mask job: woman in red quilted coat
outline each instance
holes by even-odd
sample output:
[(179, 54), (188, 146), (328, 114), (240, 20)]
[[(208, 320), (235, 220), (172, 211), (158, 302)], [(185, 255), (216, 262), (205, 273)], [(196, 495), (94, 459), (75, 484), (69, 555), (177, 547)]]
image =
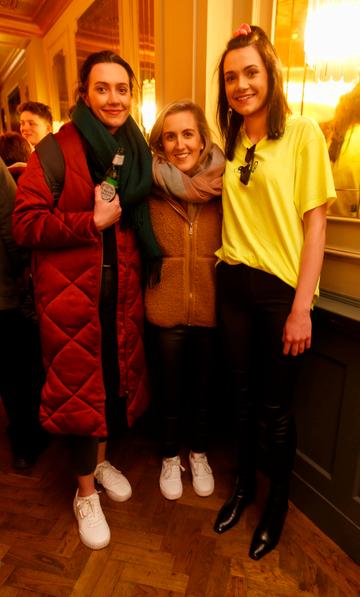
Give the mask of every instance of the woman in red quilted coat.
[[(143, 312), (141, 285), (141, 264), (138, 245), (151, 264), (161, 257), (150, 224), (147, 204), (144, 200), (151, 187), (151, 155), (142, 134), (130, 114), (134, 76), (131, 67), (119, 56), (108, 50), (87, 56), (80, 73), (79, 98), (71, 114), (71, 122), (64, 125), (56, 136), (65, 158), (65, 174), (63, 190), (56, 205), (47, 184), (36, 152), (31, 156), (25, 173), (20, 179), (13, 219), (14, 236), (18, 243), (33, 250), (33, 274), (36, 304), (39, 318), (46, 379), (43, 389), (40, 415), (43, 426), (50, 432), (70, 435), (73, 467), (78, 480), (78, 488), (74, 501), (74, 510), (82, 542), (93, 550), (105, 547), (110, 542), (110, 532), (95, 489), (95, 479), (103, 486), (109, 497), (117, 501), (124, 501), (131, 497), (131, 487), (126, 478), (105, 459), (106, 439), (114, 423), (114, 412), (120, 416), (122, 402), (126, 402), (127, 419), (129, 424), (145, 410), (148, 400), (146, 371), (142, 338)], [(119, 146), (126, 150), (117, 194), (111, 203), (101, 199), (100, 184)]]

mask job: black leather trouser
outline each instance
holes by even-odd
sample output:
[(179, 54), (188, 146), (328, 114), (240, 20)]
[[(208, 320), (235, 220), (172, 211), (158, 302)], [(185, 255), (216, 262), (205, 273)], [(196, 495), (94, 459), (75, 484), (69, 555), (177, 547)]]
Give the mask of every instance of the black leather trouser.
[(209, 411), (212, 388), (212, 378), (216, 341), (216, 330), (212, 328), (192, 326), (178, 326), (171, 328), (164, 328), (156, 326), (150, 326), (152, 349), (157, 353), (156, 376), (161, 424), (162, 446), (162, 457), (172, 457), (179, 454), (181, 439), (180, 421), (184, 412), (184, 404), (190, 401), (190, 406), (186, 410), (185, 421), (186, 431), (190, 431), (190, 449), (195, 452), (207, 452), (208, 444)]
[[(105, 408), (107, 425), (110, 434), (118, 430), (125, 410), (125, 400), (119, 397), (120, 374), (118, 360), (118, 347), (116, 326), (117, 308), (117, 272), (116, 265), (102, 268), (102, 280), (99, 309), (99, 313), (102, 337), (101, 342), (103, 377), (106, 397)], [(70, 444), (72, 465), (75, 476), (92, 474), (96, 466), (98, 445), (99, 441), (106, 441), (106, 438), (101, 438), (86, 436), (70, 436)]]
[(255, 475), (256, 437), (255, 414), (259, 410), (253, 390), (254, 381), (262, 380), (260, 395), (261, 405), (267, 428), (269, 453), (269, 473), (272, 482), (280, 484), (288, 484), (294, 460), (296, 445), (296, 432), (292, 409), (292, 394), (298, 357), (287, 356), (283, 355), (282, 333), (285, 322), (290, 312), (295, 290), (275, 276), (262, 271), (242, 265), (230, 265), (222, 263), (217, 266), (218, 297), (220, 321), (234, 402), (237, 408), (237, 426), (239, 450), (239, 484), (245, 486), (253, 484)]

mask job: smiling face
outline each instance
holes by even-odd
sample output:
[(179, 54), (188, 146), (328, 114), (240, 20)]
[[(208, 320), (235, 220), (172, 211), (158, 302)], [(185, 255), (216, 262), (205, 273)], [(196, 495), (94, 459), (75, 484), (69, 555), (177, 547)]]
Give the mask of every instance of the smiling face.
[(34, 147), (51, 131), (51, 127), (50, 123), (43, 118), (37, 114), (25, 110), (21, 113), (20, 118), (20, 132), (23, 137)]
[(196, 167), (204, 146), (194, 114), (190, 111), (183, 111), (172, 114), (165, 117), (162, 133), (162, 145), (166, 159), (184, 173), (187, 173)]
[(129, 76), (124, 67), (116, 63), (96, 63), (91, 69), (88, 81), (87, 90), (84, 96), (84, 101), (94, 114), (105, 126), (111, 134), (115, 133), (119, 127), (123, 125), (129, 116), (132, 98), (131, 94)]
[(252, 44), (245, 47), (232, 50), (227, 53), (224, 62), (224, 71), (225, 91), (229, 106), (234, 110), (243, 116), (245, 121), (247, 118), (255, 116), (266, 119), (267, 115), (268, 75), (263, 61), (258, 51)]

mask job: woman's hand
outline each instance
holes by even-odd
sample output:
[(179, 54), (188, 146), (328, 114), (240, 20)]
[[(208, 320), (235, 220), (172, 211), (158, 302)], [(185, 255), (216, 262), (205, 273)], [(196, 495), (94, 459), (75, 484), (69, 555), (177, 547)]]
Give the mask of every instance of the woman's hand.
[(304, 243), (302, 252), (298, 282), (291, 311), (287, 319), (284, 327), (282, 340), (284, 345), (283, 352), (286, 355), (290, 354), (295, 356), (304, 352), (304, 350), (310, 348), (311, 342), (312, 327), (310, 313), (312, 303), (314, 298), (314, 294), (321, 269), (325, 245), (326, 213), (327, 205), (325, 204), (306, 212), (303, 219), (304, 227)]
[(289, 353), (293, 356), (303, 353), (305, 349), (310, 348), (311, 344), (312, 324), (310, 314), (310, 310), (303, 310), (305, 311), (297, 312), (291, 311), (287, 319), (284, 327), (282, 340), (284, 345), (283, 350), (283, 354), (288, 355)]
[(98, 184), (95, 188), (95, 200), (93, 216), (95, 225), (98, 231), (101, 231), (105, 229), (119, 221), (122, 212), (120, 204), (119, 196), (116, 194), (114, 199), (110, 202), (104, 201), (101, 197), (101, 192), (100, 187)]

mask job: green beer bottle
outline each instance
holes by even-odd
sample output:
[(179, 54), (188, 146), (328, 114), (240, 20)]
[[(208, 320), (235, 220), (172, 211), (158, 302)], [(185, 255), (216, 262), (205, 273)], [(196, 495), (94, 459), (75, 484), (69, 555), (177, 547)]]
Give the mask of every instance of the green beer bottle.
[(121, 168), (124, 162), (125, 156), (124, 148), (119, 147), (116, 152), (113, 159), (110, 167), (106, 173), (105, 178), (101, 184), (101, 196), (104, 201), (111, 202), (114, 198), (118, 188), (120, 178), (120, 174)]

